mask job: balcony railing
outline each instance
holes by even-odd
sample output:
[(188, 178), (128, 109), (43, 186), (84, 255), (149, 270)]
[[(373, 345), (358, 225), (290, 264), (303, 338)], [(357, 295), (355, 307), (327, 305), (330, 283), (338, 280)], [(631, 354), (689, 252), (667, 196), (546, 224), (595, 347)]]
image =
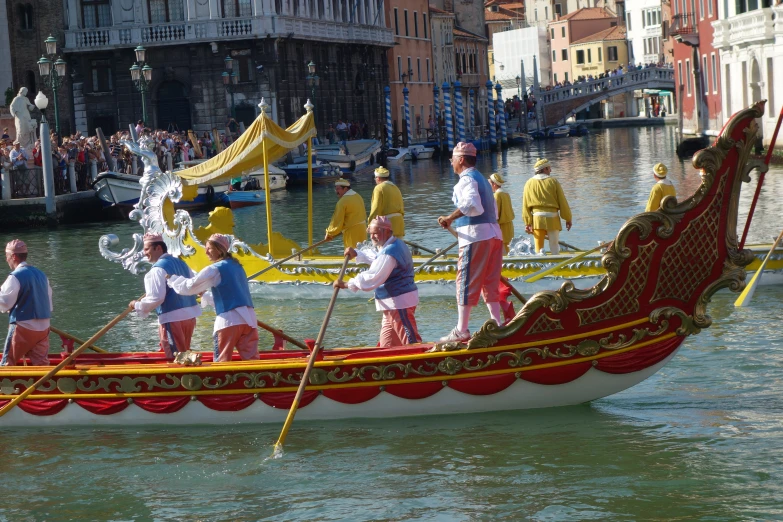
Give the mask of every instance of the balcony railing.
[(253, 17), (176, 22), (161, 24), (150, 24), (126, 25), (102, 28), (65, 30), (65, 50), (72, 52), (100, 50), (141, 45), (169, 45), (186, 42), (229, 40), (240, 38), (287, 36), (292, 33), (298, 38), (323, 41), (348, 42), (390, 46), (394, 43), (392, 30), (387, 27), (352, 24), (287, 16)]
[(686, 13), (684, 14), (679, 14), (672, 17), (669, 33), (673, 36), (680, 35), (691, 35), (698, 34), (697, 18), (691, 13)]
[(713, 22), (714, 35), (713, 33), (714, 45), (718, 49), (737, 45), (759, 43), (766, 41), (772, 44), (775, 38), (775, 29), (776, 17), (774, 8), (764, 8), (740, 14), (724, 20)]

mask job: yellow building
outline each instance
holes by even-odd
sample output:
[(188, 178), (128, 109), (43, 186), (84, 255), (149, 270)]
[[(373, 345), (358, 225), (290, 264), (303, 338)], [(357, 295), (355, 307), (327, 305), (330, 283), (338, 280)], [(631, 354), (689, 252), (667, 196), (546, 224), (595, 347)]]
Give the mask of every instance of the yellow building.
[(591, 76), (596, 77), (602, 73), (616, 69), (621, 65), (625, 68), (628, 63), (628, 54), (625, 26), (614, 26), (576, 41), (569, 45), (571, 61), (571, 75), (573, 79)]

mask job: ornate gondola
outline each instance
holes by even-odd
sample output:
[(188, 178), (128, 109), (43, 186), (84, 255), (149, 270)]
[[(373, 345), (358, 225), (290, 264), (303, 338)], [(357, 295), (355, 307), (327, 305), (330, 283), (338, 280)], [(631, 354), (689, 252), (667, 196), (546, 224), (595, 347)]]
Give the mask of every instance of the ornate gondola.
[[(680, 202), (666, 198), (660, 211), (636, 215), (624, 224), (600, 261), (606, 273), (594, 287), (582, 291), (567, 281), (557, 291), (543, 291), (532, 296), (512, 321), (501, 328), (489, 321), (467, 343), (423, 344), (393, 348), (347, 348), (326, 350), (316, 363), (296, 417), (300, 420), (385, 417), (479, 412), (572, 405), (604, 397), (636, 385), (666, 365), (686, 339), (712, 324), (706, 309), (712, 295), (723, 287), (738, 292), (745, 286), (746, 266), (754, 260), (750, 250), (738, 250), (737, 229), (739, 190), (753, 168), (766, 169), (762, 162), (749, 160), (764, 105), (760, 103), (733, 116), (713, 145), (693, 156), (693, 165), (707, 172), (696, 194)], [(166, 424), (207, 424), (282, 422), (292, 401), (306, 363), (307, 351), (262, 351), (260, 361), (212, 362), (212, 353), (200, 353), (180, 364), (167, 362), (159, 353), (113, 353), (82, 355), (0, 419), (0, 426)], [(0, 407), (46, 373), (46, 367), (0, 368)]]

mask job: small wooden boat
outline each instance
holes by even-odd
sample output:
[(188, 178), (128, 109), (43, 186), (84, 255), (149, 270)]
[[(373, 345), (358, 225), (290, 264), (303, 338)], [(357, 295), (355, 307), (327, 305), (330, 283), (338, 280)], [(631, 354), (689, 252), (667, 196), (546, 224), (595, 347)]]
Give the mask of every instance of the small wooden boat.
[[(105, 207), (115, 206), (122, 207), (132, 207), (137, 204), (141, 193), (140, 177), (131, 175), (112, 172), (104, 172), (99, 174), (93, 183), (92, 188)], [(198, 187), (198, 194), (193, 200), (176, 202), (174, 208), (192, 210), (211, 208), (225, 202), (224, 194), (228, 189), (228, 182), (212, 184), (206, 184)]]
[[(744, 288), (746, 266), (754, 260), (750, 250), (738, 250), (737, 223), (741, 184), (759, 163), (748, 161), (759, 129), (755, 120), (765, 114), (763, 101), (731, 117), (713, 146), (696, 153), (692, 164), (706, 173), (697, 192), (681, 202), (666, 198), (660, 211), (639, 214), (625, 222), (601, 261), (607, 273), (590, 289), (577, 289), (568, 281), (558, 290), (535, 293), (511, 322), (501, 327), (489, 321), (465, 343), (425, 343), (391, 348), (357, 347), (328, 350), (316, 361), (301, 402), (297, 420), (368, 418), (469, 413), (574, 405), (614, 394), (644, 381), (669, 362), (688, 337), (712, 325), (706, 309), (712, 295), (724, 287), (736, 292)], [(259, 361), (213, 362), (211, 350), (188, 360), (191, 365), (170, 364), (158, 353), (82, 354), (0, 419), (0, 427), (73, 425), (212, 424), (283, 422), (307, 363), (308, 351), (264, 351)], [(47, 367), (19, 366), (0, 368), (0, 407), (45, 375)]]
[(568, 137), (570, 134), (571, 128), (567, 125), (557, 127), (548, 129), (547, 133), (547, 137), (551, 139), (558, 138)]
[(230, 190), (225, 193), (228, 205), (231, 209), (236, 209), (251, 206), (255, 206), (264, 204), (266, 199), (264, 190)]
[(410, 160), (427, 159), (431, 159), (435, 152), (435, 148), (423, 145), (417, 144), (419, 145), (412, 145), (408, 148), (410, 155)]
[(386, 160), (391, 163), (400, 163), (406, 160), (410, 160), (411, 158), (410, 151), (406, 148), (391, 148), (386, 151)]
[(315, 148), (319, 159), (324, 162), (337, 166), (342, 172), (349, 173), (353, 172), (364, 167), (375, 163), (376, 156), (381, 148), (381, 142), (377, 140), (350, 140), (338, 144), (322, 145), (316, 145)]

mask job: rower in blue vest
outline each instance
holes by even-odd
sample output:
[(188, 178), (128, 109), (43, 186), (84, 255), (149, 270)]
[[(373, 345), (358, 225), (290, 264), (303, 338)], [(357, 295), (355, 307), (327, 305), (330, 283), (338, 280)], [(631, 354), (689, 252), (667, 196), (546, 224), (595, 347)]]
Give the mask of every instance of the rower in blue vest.
[(8, 333), (5, 343), (0, 366), (15, 366), (27, 355), (32, 365), (39, 366), (48, 366), (50, 317), (53, 309), (51, 287), (45, 274), (40, 270), (27, 263), (28, 249), (23, 241), (16, 239), (8, 243), (5, 248), (6, 260), (12, 271), (0, 288), (0, 312), (10, 312)]
[(391, 220), (384, 216), (380, 216), (371, 221), (367, 230), (377, 252), (359, 251), (349, 247), (345, 251), (345, 255), (356, 259), (357, 263), (370, 264), (370, 268), (346, 282), (339, 280), (335, 281), (334, 286), (354, 291), (375, 291), (376, 310), (383, 313), (379, 347), (389, 347), (413, 344), (421, 342), (414, 315), (419, 301), (417, 287), (414, 281), (414, 273), (412, 256), (408, 247), (403, 240), (393, 236)]
[(259, 359), (257, 321), (245, 271), (240, 263), (231, 255), (229, 238), (222, 234), (213, 234), (206, 243), (206, 254), (213, 263), (200, 271), (195, 277), (188, 278), (178, 275), (171, 275), (166, 284), (181, 296), (203, 294), (201, 302), (203, 306), (214, 306), (217, 314), (213, 334), (215, 351), (214, 360), (218, 362), (231, 362), (234, 348), (236, 348), (242, 360)]
[(451, 163), (454, 172), (460, 176), (453, 193), (453, 203), (457, 208), (450, 215), (437, 218), (440, 226), (447, 230), (453, 223), (459, 243), (459, 256), (456, 282), (457, 288), (458, 321), (456, 327), (447, 335), (441, 338), (441, 342), (467, 341), (470, 337), (468, 326), (471, 309), (478, 304), (480, 293), (489, 309), (491, 318), (499, 325), (503, 324), (501, 318), (498, 288), (500, 283), (503, 249), (503, 236), (497, 221), (497, 212), (492, 189), (488, 181), (476, 168), (476, 148), (471, 143), (459, 142), (453, 150)]
[(188, 278), (194, 275), (191, 269), (182, 260), (168, 254), (166, 245), (161, 234), (146, 233), (143, 238), (143, 253), (153, 265), (144, 278), (145, 295), (142, 299), (131, 301), (129, 306), (133, 307), (140, 317), (145, 317), (153, 310), (157, 311), (159, 325), (158, 330), (161, 349), (169, 359), (173, 359), (177, 352), (189, 351), (193, 334), (196, 324), (196, 317), (201, 316), (201, 310), (194, 296), (181, 296), (167, 286), (166, 281), (172, 274)]

